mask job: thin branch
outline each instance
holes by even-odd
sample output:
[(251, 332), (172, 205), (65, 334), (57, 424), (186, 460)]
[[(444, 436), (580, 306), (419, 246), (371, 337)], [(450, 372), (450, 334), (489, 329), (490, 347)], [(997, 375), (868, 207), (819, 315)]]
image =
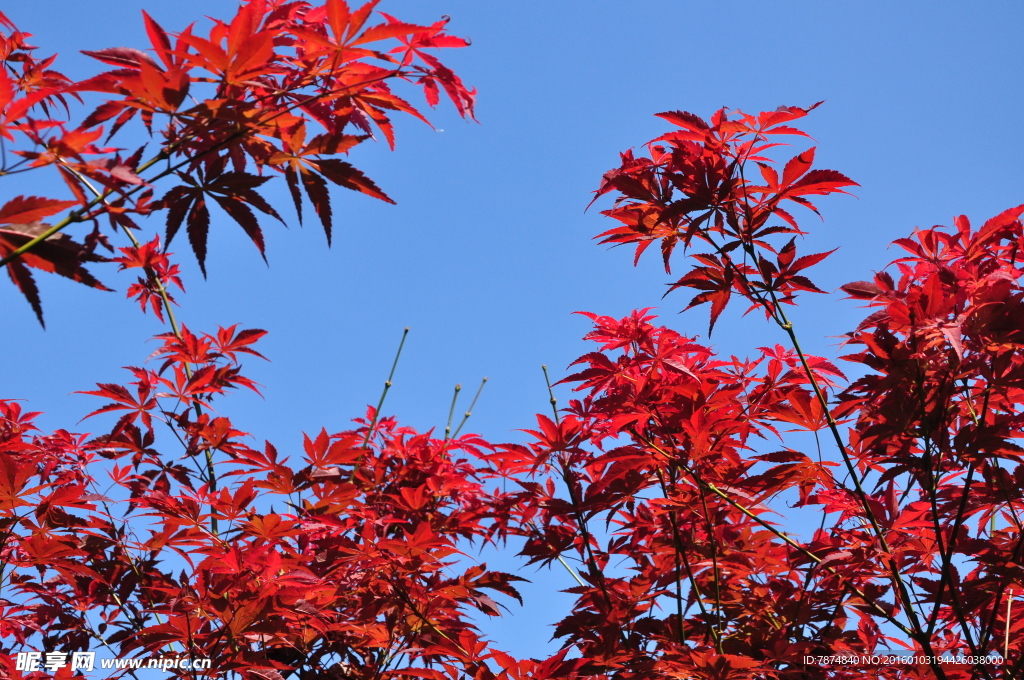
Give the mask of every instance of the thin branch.
[(379, 419), (380, 413), (389, 390), (390, 390), (396, 369), (407, 337), (409, 332), (409, 327), (405, 327), (388, 377), (384, 384), (383, 390), (372, 419), (368, 426), (366, 435), (362, 447), (367, 449), (370, 438)]
[(451, 404), (447, 422), (445, 429), (445, 433), (444, 440), (447, 441), (450, 435), (451, 426), (458, 397), (461, 390), (461, 384), (456, 384)]
[[(472, 414), (472, 411), (484, 387), (488, 380), (488, 378), (484, 376), (472, 400), (468, 410), (466, 411), (453, 436), (458, 437), (460, 431)], [(453, 407), (454, 405), (454, 399), (453, 401)]]

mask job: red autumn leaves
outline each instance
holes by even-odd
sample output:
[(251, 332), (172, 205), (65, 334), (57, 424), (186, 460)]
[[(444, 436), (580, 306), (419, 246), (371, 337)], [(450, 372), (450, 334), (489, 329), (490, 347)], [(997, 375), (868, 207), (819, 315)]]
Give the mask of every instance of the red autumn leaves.
[[(842, 288), (872, 311), (846, 339), (858, 377), (851, 384), (833, 361), (803, 353), (790, 309), (801, 292), (820, 292), (809, 271), (832, 253), (798, 253), (799, 209), (856, 184), (837, 171), (814, 168), (813, 147), (775, 161), (784, 138), (807, 137), (793, 124), (814, 108), (785, 107), (754, 116), (722, 109), (706, 121), (685, 111), (659, 114), (673, 128), (647, 144), (644, 156), (628, 150), (595, 193), (615, 197), (603, 243), (636, 244), (636, 259), (657, 241), (667, 272), (680, 252), (694, 260), (669, 289), (693, 288), (689, 307), (710, 303), (711, 328), (737, 295), (782, 330), (789, 343), (753, 348), (751, 358), (724, 357), (639, 310), (620, 319), (588, 313), (595, 350), (577, 359), (564, 382), (576, 391), (566, 408), (538, 416), (525, 444), (493, 444), (473, 435), (440, 438), (406, 429), (372, 409), (349, 430), (305, 436), (300, 449), (255, 442), (225, 415), (224, 399), (234, 388), (260, 389), (243, 370), (266, 331), (233, 327), (197, 334), (176, 319), (171, 288), (184, 286), (167, 244), (182, 228), (205, 272), (208, 233), (218, 213), (236, 223), (263, 253), (263, 218), (283, 219), (260, 191), (282, 174), (300, 219), (307, 200), (331, 240), (330, 183), (390, 201), (384, 191), (342, 157), (375, 132), (394, 144), (393, 111), (424, 117), (390, 88), (400, 80), (419, 85), (432, 106), (443, 89), (462, 115), (472, 116), (474, 95), (432, 50), (468, 44), (445, 33), (445, 21), (422, 27), (336, 0), (321, 5), (250, 0), (229, 20), (172, 34), (144, 15), (150, 46), (88, 52), (112, 69), (76, 84), (54, 70), (1, 14), (0, 133), (9, 145), (4, 172), (56, 170), (70, 197), (18, 196), (0, 206), (0, 255), (10, 277), (43, 319), (32, 267), (103, 288), (84, 266), (108, 259), (139, 274), (126, 295), (169, 326), (147, 366), (129, 366), (129, 380), (95, 386), (94, 435), (40, 432), (18, 402), (0, 400), (0, 666), (10, 678), (72, 677), (18, 668), (16, 652), (102, 650), (131, 657), (183, 650), (245, 678), (551, 680), (879, 677), (1016, 678), (1024, 665), (1012, 595), (1022, 587), (1024, 456), (1021, 269), (1022, 205), (973, 228), (965, 217), (896, 242), (907, 252), (888, 270)], [(562, 568), (575, 604), (552, 628), (561, 650), (547, 659), (517, 659), (490, 642), (477, 623), (523, 601), (514, 576), (467, 559), (469, 546), (514, 547), (523, 561)], [(157, 150), (122, 156), (105, 141), (136, 120), (155, 135)], [(877, 668), (821, 663), (824, 657), (869, 656), (896, 648), (920, 657), (915, 663)], [(794, 531), (785, 518), (793, 508), (811, 509), (820, 523), (813, 531)], [(106, 98), (73, 126), (70, 106), (89, 91)], [(1001, 658), (1002, 664), (940, 664), (941, 654)], [(151, 215), (162, 224), (166, 238), (134, 236)], [(63, 232), (80, 222), (92, 228), (75, 241)], [(793, 432), (817, 433), (812, 451)]]
[[(383, 24), (374, 20), (376, 0), (352, 10), (342, 0), (331, 0), (322, 6), (254, 0), (242, 5), (231, 22), (218, 21), (202, 36), (191, 27), (173, 37), (144, 13), (151, 53), (126, 47), (85, 52), (113, 69), (76, 83), (49, 69), (54, 58), (39, 58), (23, 33), (6, 20), (2, 49), (7, 68), (0, 74), (0, 136), (19, 145), (1, 169), (6, 173), (55, 168), (74, 200), (21, 196), (0, 207), (0, 256), (14, 282), (42, 319), (42, 308), (30, 267), (58, 273), (101, 288), (83, 267), (85, 262), (103, 260), (94, 250), (106, 241), (98, 219), (106, 218), (113, 233), (137, 229), (136, 219), (164, 213), (167, 245), (183, 227), (204, 273), (212, 205), (238, 224), (262, 255), (264, 244), (260, 214), (283, 220), (257, 189), (277, 174), (286, 177), (300, 221), (304, 193), (331, 241), (332, 216), (329, 183), (391, 202), (382, 189), (341, 157), (378, 131), (394, 146), (393, 112), (401, 112), (426, 120), (416, 108), (391, 90), (391, 81), (408, 81), (423, 88), (430, 106), (436, 105), (442, 88), (464, 116), (473, 116), (474, 93), (431, 52), (436, 48), (462, 47), (468, 42), (445, 33), (445, 20), (426, 27), (401, 22), (385, 14)], [(123, 159), (115, 149), (96, 146), (137, 118), (158, 139), (158, 151), (147, 154), (144, 146)], [(73, 125), (66, 105), (89, 93), (100, 93), (106, 100)], [(95, 229), (82, 245), (56, 234), (78, 222), (91, 222)], [(54, 226), (39, 222), (74, 207)], [(38, 236), (46, 236), (23, 253), (17, 251)]]

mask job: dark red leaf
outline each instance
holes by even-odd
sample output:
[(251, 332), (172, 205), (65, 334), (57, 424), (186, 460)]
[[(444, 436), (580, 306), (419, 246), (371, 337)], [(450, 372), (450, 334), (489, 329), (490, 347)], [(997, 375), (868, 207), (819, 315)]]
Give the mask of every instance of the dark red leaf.
[(15, 223), (24, 224), (36, 222), (44, 218), (56, 214), (78, 203), (76, 201), (71, 201), (29, 196), (18, 196), (9, 201), (0, 208), (0, 224), (6, 224)]

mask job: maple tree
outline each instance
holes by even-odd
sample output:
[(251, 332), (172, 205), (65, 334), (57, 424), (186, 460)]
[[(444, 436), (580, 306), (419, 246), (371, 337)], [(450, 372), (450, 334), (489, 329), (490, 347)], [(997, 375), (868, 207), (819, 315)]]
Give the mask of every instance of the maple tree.
[[(452, 575), (451, 557), (464, 539), (491, 540), (494, 496), (485, 490), (475, 466), (481, 443), (471, 436), (440, 440), (416, 434), (373, 411), (350, 431), (305, 439), (304, 460), (291, 465), (269, 443), (258, 451), (210, 404), (233, 388), (258, 389), (241, 371), (240, 357), (263, 357), (254, 346), (266, 331), (233, 327), (195, 334), (175, 317), (172, 289), (184, 284), (167, 248), (182, 226), (204, 275), (214, 204), (264, 252), (260, 214), (282, 220), (259, 187), (282, 174), (300, 220), (307, 199), (331, 243), (331, 184), (392, 201), (369, 177), (341, 158), (376, 132), (394, 146), (393, 113), (405, 113), (427, 122), (421, 112), (392, 90), (392, 83), (416, 84), (435, 107), (443, 90), (462, 116), (473, 117), (474, 93), (434, 55), (435, 48), (465, 47), (468, 41), (445, 33), (447, 19), (422, 27), (376, 12), (377, 0), (352, 9), (342, 0), (319, 5), (252, 0), (202, 34), (191, 27), (172, 35), (143, 13), (151, 52), (121, 47), (85, 53), (114, 69), (76, 83), (53, 69), (54, 57), (39, 58), (23, 33), (2, 13), (0, 93), (3, 174), (56, 170), (70, 197), (17, 196), (0, 207), (0, 263), (43, 323), (42, 306), (32, 269), (55, 273), (96, 288), (105, 288), (86, 268), (90, 262), (111, 261), (140, 274), (126, 294), (170, 326), (156, 354), (158, 369), (133, 367), (129, 384), (106, 383), (85, 392), (106, 401), (88, 416), (118, 415), (110, 431), (94, 437), (60, 431), (43, 436), (17, 401), (0, 401), (0, 667), (5, 677), (71, 677), (67, 653), (98, 648), (120, 656), (183, 654), (216, 662), (212, 672), (271, 679), (284, 676), (377, 677), (414, 674), (427, 663), (477, 674), (485, 646), (465, 615), (466, 608), (497, 615), (498, 605), (486, 592), (517, 596), (513, 577), (478, 564)], [(126, 153), (104, 145), (136, 121), (155, 139), (156, 150)], [(19, 668), (14, 652), (35, 649), (65, 656), (60, 664)], [(165, 238), (138, 239), (142, 219), (162, 217)], [(97, 92), (104, 100), (73, 125), (72, 108)], [(83, 222), (93, 228), (77, 241), (65, 232)], [(171, 429), (169, 442), (156, 442), (160, 426)], [(96, 473), (106, 462), (109, 484), (102, 486)], [(174, 576), (172, 555), (187, 568)], [(129, 244), (114, 248), (120, 234)]]
[[(102, 434), (42, 433), (19, 402), (0, 399), (0, 669), (11, 678), (73, 677), (67, 663), (48, 670), (17, 668), (16, 653), (103, 650), (122, 656), (184, 655), (214, 660), (213, 671), (248, 678), (701, 679), (792, 678), (1009, 678), (1024, 675), (1020, 608), (1024, 455), (1020, 418), (1024, 303), (1017, 252), (1024, 241), (1021, 205), (973, 228), (965, 216), (895, 242), (908, 253), (871, 279), (842, 287), (872, 311), (845, 339), (863, 376), (849, 383), (834, 361), (805, 353), (788, 312), (802, 293), (821, 293), (807, 273), (832, 253), (797, 254), (800, 208), (818, 212), (812, 200), (856, 185), (839, 171), (815, 169), (813, 147), (778, 163), (785, 141), (807, 137), (793, 124), (815, 108), (785, 107), (756, 115), (722, 109), (707, 120), (683, 111), (659, 114), (672, 128), (605, 175), (594, 198), (614, 197), (602, 243), (635, 245), (635, 262), (657, 241), (667, 273), (681, 252), (691, 267), (669, 287), (696, 291), (687, 308), (710, 304), (710, 331), (735, 296), (784, 331), (790, 346), (760, 347), (752, 358), (723, 357), (638, 310), (621, 319), (587, 313), (596, 347), (565, 380), (580, 397), (538, 419), (526, 444), (491, 444), (475, 435), (416, 433), (372, 406), (348, 431), (304, 436), (301, 460), (284, 459), (271, 442), (254, 448), (219, 407), (231, 390), (258, 388), (242, 371), (266, 331), (232, 326), (198, 334), (176, 319), (171, 289), (184, 287), (168, 245), (182, 227), (205, 274), (208, 231), (220, 210), (264, 252), (260, 215), (282, 220), (259, 188), (281, 174), (300, 218), (307, 200), (331, 241), (330, 183), (389, 202), (386, 192), (342, 158), (376, 130), (394, 145), (391, 111), (425, 117), (391, 89), (403, 81), (421, 86), (431, 107), (443, 89), (460, 114), (472, 117), (474, 93), (428, 49), (465, 46), (444, 25), (416, 26), (335, 0), (323, 5), (249, 0), (230, 21), (170, 34), (144, 14), (152, 54), (124, 47), (86, 53), (114, 69), (76, 83), (60, 74), (1, 13), (0, 132), (5, 143), (2, 173), (56, 171), (68, 197), (17, 196), (0, 207), (0, 264), (43, 322), (33, 268), (102, 289), (87, 266), (106, 259), (139, 273), (126, 296), (167, 324), (150, 367), (129, 367), (130, 380), (83, 391), (101, 400), (88, 418), (116, 417)], [(574, 580), (575, 605), (554, 628), (562, 650), (546, 659), (517, 659), (492, 644), (473, 622), (473, 612), (496, 617), (518, 595), (515, 576), (458, 559), (471, 544), (505, 546), (512, 536), (526, 563), (561, 564)], [(151, 155), (102, 146), (138, 123), (157, 140)], [(786, 524), (787, 506), (818, 509), (821, 524), (806, 537)], [(789, 432), (814, 432), (830, 443), (815, 459), (795, 447)], [(837, 661), (903, 649), (916, 660), (893, 664)], [(71, 113), (90, 93), (104, 98), (72, 127)], [(137, 238), (149, 216), (162, 222), (165, 237)], [(82, 223), (92, 228), (77, 240), (66, 231)]]

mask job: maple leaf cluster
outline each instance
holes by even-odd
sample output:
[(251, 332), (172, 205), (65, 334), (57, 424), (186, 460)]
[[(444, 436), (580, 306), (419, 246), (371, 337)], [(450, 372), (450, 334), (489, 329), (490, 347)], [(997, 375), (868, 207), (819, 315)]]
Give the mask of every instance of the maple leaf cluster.
[[(622, 153), (622, 165), (606, 174), (596, 194), (615, 194), (614, 206), (603, 213), (621, 223), (600, 235), (604, 243), (636, 244), (635, 259), (658, 240), (667, 273), (678, 244), (696, 263), (668, 289), (697, 288), (689, 307), (711, 302), (711, 329), (733, 295), (744, 299), (787, 334), (791, 347), (761, 348), (757, 359), (716, 360), (710, 349), (652, 322), (641, 310), (622, 320), (591, 315), (601, 349), (578, 360), (586, 369), (568, 378), (586, 397), (571, 403), (561, 423), (543, 420), (534, 445), (516, 448), (515, 464), (532, 473), (551, 465), (565, 481), (570, 503), (554, 503), (551, 486), (529, 489), (542, 500), (527, 519), (541, 528), (531, 547), (533, 559), (547, 560), (573, 547), (590, 569), (574, 614), (557, 629), (574, 643), (644, 677), (826, 677), (906, 677), (973, 678), (1018, 677), (1024, 667), (1015, 638), (1022, 623), (1013, 610), (1014, 591), (1020, 592), (1022, 457), (1017, 373), (1020, 362), (1022, 206), (1009, 209), (973, 231), (966, 216), (895, 242), (910, 254), (893, 262), (899, 279), (886, 271), (842, 289), (875, 309), (846, 340), (866, 349), (843, 357), (868, 373), (849, 385), (834, 363), (802, 352), (794, 323), (785, 311), (799, 292), (822, 292), (805, 273), (832, 253), (798, 256), (794, 237), (780, 245), (775, 235), (803, 234), (785, 200), (818, 212), (807, 196), (841, 193), (855, 183), (836, 171), (813, 169), (814, 148), (795, 155), (779, 170), (765, 151), (780, 145), (775, 135), (807, 136), (789, 124), (817, 106), (751, 114), (721, 110), (708, 122), (684, 111), (658, 115), (680, 128), (647, 143), (648, 158)], [(781, 423), (824, 435), (835, 453), (818, 461), (790, 448), (760, 455), (755, 441), (782, 438)], [(787, 532), (776, 518), (781, 497), (795, 507), (821, 507), (821, 526), (807, 539)], [(908, 650), (914, 661), (881, 669), (862, 662), (821, 668), (815, 658), (865, 659), (892, 648)], [(599, 514), (612, 529), (603, 543), (586, 537), (585, 522)], [(605, 567), (627, 562), (631, 579), (606, 577)], [(755, 165), (764, 184), (747, 178)], [(617, 626), (599, 626), (614, 616)]]
[[(821, 253), (795, 258), (795, 239), (777, 250), (765, 239), (776, 234), (805, 234), (786, 207), (787, 201), (818, 213), (808, 196), (838, 193), (857, 184), (837, 171), (812, 169), (815, 151), (812, 147), (787, 161), (780, 176), (766, 151), (784, 145), (776, 137), (808, 135), (788, 123), (805, 116), (821, 103), (806, 108), (784, 107), (755, 116), (739, 112), (732, 119), (726, 109), (718, 110), (709, 123), (691, 113), (677, 111), (657, 114), (679, 128), (648, 142), (649, 157), (635, 157), (632, 150), (622, 153), (622, 166), (606, 173), (594, 199), (616, 191), (615, 207), (602, 213), (622, 223), (600, 235), (601, 243), (622, 244), (636, 243), (634, 263), (652, 243), (659, 241), (665, 268), (669, 274), (671, 258), (677, 246), (687, 250), (697, 243), (709, 246), (712, 252), (691, 254), (698, 264), (671, 286), (670, 290), (685, 287), (699, 290), (687, 308), (711, 302), (711, 329), (734, 294), (750, 298), (754, 307), (763, 307), (768, 316), (777, 315), (779, 303), (793, 304), (797, 291), (822, 292), (801, 272), (825, 259), (831, 253)], [(748, 179), (749, 165), (757, 165), (765, 185)]]
[[(578, 396), (525, 431), (529, 442), (494, 444), (476, 435), (418, 433), (372, 407), (346, 431), (305, 435), (297, 452), (284, 457), (270, 441), (258, 447), (223, 414), (222, 402), (234, 389), (259, 390), (241, 362), (264, 357), (256, 347), (267, 331), (231, 326), (200, 334), (178, 320), (171, 290), (185, 287), (168, 245), (182, 227), (205, 274), (208, 233), (217, 209), (239, 225), (263, 253), (262, 216), (283, 219), (259, 190), (282, 174), (300, 220), (307, 200), (331, 239), (330, 183), (391, 201), (377, 185), (342, 158), (377, 131), (393, 146), (392, 112), (424, 116), (390, 89), (397, 80), (418, 84), (433, 107), (443, 90), (462, 116), (473, 116), (474, 93), (429, 50), (467, 45), (438, 24), (413, 26), (365, 5), (248, 0), (231, 20), (170, 34), (144, 14), (151, 50), (116, 48), (86, 53), (114, 69), (76, 83), (65, 77), (0, 13), (0, 134), (6, 142), (2, 174), (55, 169), (70, 197), (17, 196), (0, 207), (0, 262), (42, 321), (33, 268), (104, 289), (86, 265), (106, 260), (139, 274), (126, 296), (168, 325), (147, 365), (126, 367), (132, 378), (83, 392), (100, 400), (88, 417), (100, 434), (42, 433), (20, 403), (0, 398), (0, 670), (14, 680), (77, 677), (71, 667), (27, 668), (17, 654), (97, 651), (134, 658), (180, 653), (214, 660), (213, 672), (252, 680), (425, 678), (431, 680), (802, 680), (806, 678), (1014, 678), (1024, 674), (1021, 607), (1013, 605), (1024, 584), (1024, 419), (1024, 289), (1020, 284), (1024, 205), (1007, 210), (974, 229), (965, 216), (895, 242), (907, 252), (886, 270), (842, 288), (871, 311), (844, 342), (861, 377), (849, 382), (833, 360), (804, 353), (790, 310), (803, 292), (822, 292), (808, 272), (832, 253), (798, 254), (795, 206), (818, 212), (810, 198), (843, 192), (856, 183), (834, 170), (815, 169), (813, 147), (777, 163), (780, 139), (808, 137), (792, 124), (815, 108), (784, 107), (755, 115), (721, 109), (707, 121), (686, 111), (658, 114), (675, 128), (622, 157), (595, 192), (614, 199), (602, 243), (636, 244), (634, 263), (657, 240), (667, 273), (679, 252), (692, 258), (689, 270), (668, 287), (696, 289), (688, 308), (710, 303), (710, 330), (736, 295), (782, 331), (788, 343), (756, 348), (752, 358), (723, 357), (639, 309), (621, 319), (589, 313), (595, 346), (563, 380)], [(490, 641), (477, 622), (523, 600), (516, 575), (471, 563), (469, 548), (517, 546), (521, 562), (566, 569), (575, 602), (553, 628), (560, 650), (544, 659), (515, 658)], [(136, 120), (158, 140), (153, 155), (100, 146)], [(75, 126), (68, 121), (84, 92), (107, 97)], [(789, 520), (795, 507), (821, 516), (817, 528), (799, 533)], [(137, 238), (144, 217), (161, 214), (165, 237)], [(814, 432), (820, 446), (813, 456), (802, 450), (790, 433)], [(81, 223), (92, 226), (78, 241), (64, 231)]]
[[(353, 10), (342, 0), (328, 0), (324, 5), (268, 0), (248, 0), (230, 22), (215, 20), (207, 34), (197, 34), (192, 26), (173, 36), (143, 12), (152, 53), (123, 47), (84, 52), (113, 69), (76, 83), (50, 68), (56, 57), (38, 58), (24, 33), (0, 13), (0, 24), (8, 31), (0, 39), (0, 138), (24, 147), (11, 151), (19, 160), (2, 159), (2, 175), (54, 168), (71, 192), (69, 200), (21, 195), (0, 206), (0, 261), (42, 322), (42, 307), (30, 268), (53, 272), (97, 288), (104, 288), (84, 267), (84, 263), (105, 260), (95, 249), (122, 230), (136, 248), (137, 219), (165, 213), (165, 249), (183, 226), (204, 276), (213, 205), (240, 226), (263, 256), (265, 247), (260, 215), (284, 222), (279, 213), (257, 190), (278, 174), (286, 179), (300, 223), (305, 195), (331, 242), (332, 230), (331, 184), (393, 202), (371, 179), (343, 158), (356, 146), (379, 133), (394, 147), (393, 113), (406, 113), (427, 122), (422, 113), (392, 90), (391, 81), (405, 81), (421, 87), (430, 106), (437, 106), (442, 89), (463, 116), (473, 117), (475, 92), (431, 53), (435, 49), (467, 46), (469, 41), (445, 33), (447, 18), (428, 26), (405, 23), (385, 13), (381, 24), (373, 21), (377, 0)], [(146, 145), (123, 157), (117, 148), (102, 146), (133, 120), (140, 120), (150, 135), (157, 137), (157, 150), (147, 156)], [(72, 126), (69, 101), (82, 100), (83, 93), (99, 93), (107, 99)], [(68, 226), (92, 222), (94, 229), (80, 244), (63, 233)], [(63, 213), (64, 217), (51, 226), (41, 220)], [(143, 307), (152, 297), (137, 289)], [(158, 195), (156, 185), (172, 184)]]

